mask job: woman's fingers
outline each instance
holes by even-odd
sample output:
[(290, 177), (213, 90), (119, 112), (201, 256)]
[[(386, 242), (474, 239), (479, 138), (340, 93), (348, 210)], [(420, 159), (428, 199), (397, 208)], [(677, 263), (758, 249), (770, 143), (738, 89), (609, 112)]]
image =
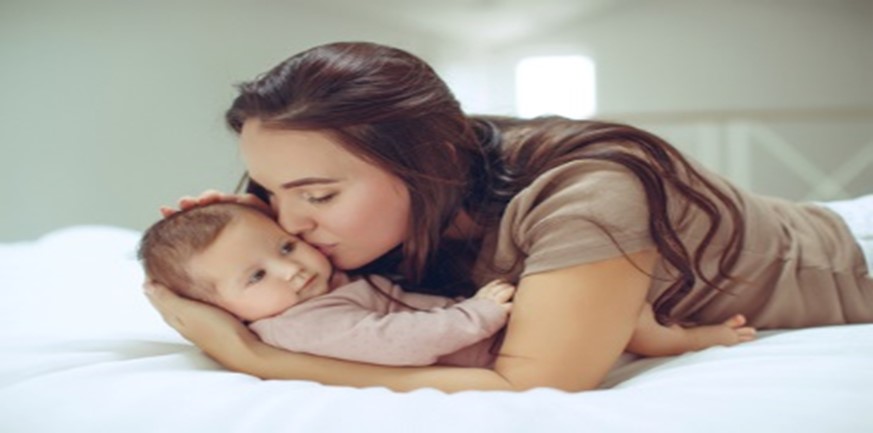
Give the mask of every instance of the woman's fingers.
[(201, 206), (205, 205), (229, 200), (228, 197), (232, 197), (231, 195), (227, 195), (219, 191), (215, 190), (207, 190), (202, 193), (191, 201), (192, 207), (197, 206)]
[(174, 313), (174, 307), (181, 298), (166, 287), (158, 283), (152, 282), (147, 282), (143, 284), (143, 288), (148, 300), (170, 326), (178, 330), (182, 323), (179, 319), (178, 315)]
[(274, 214), (274, 211), (270, 205), (262, 200), (258, 197), (252, 194), (248, 194), (236, 195), (235, 197), (237, 202), (239, 203), (257, 207), (267, 212), (272, 215)]
[(183, 210), (195, 207), (228, 200), (226, 195), (216, 190), (207, 190), (197, 196), (185, 196), (179, 199), (178, 204), (179, 208)]
[[(165, 286), (152, 282), (147, 282), (142, 286), (150, 302), (161, 315), (165, 322), (173, 328), (186, 339), (199, 347), (209, 354), (220, 354), (227, 349), (228, 341), (242, 342), (247, 339), (256, 340), (256, 336), (249, 331), (241, 321), (229, 312), (218, 307), (180, 296)], [(232, 336), (241, 337), (235, 340)]]
[(218, 311), (220, 315), (224, 315), (224, 311), (212, 306), (200, 302), (185, 298), (159, 283), (149, 282), (144, 285), (144, 291), (149, 301), (161, 315), (166, 323), (181, 333), (185, 337), (191, 339), (187, 332), (195, 328), (198, 321), (213, 311)]
[(222, 202), (238, 203), (257, 207), (272, 215), (274, 213), (272, 209), (269, 205), (253, 194), (226, 194), (216, 190), (207, 190), (197, 196), (183, 196), (177, 202), (176, 207), (166, 206), (159, 207), (160, 212), (164, 218), (168, 217), (180, 211), (186, 210), (197, 207)]

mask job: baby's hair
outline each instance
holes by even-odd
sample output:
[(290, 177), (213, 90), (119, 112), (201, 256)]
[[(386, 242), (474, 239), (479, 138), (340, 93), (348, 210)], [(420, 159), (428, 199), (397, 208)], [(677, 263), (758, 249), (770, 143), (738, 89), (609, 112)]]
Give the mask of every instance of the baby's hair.
[(187, 268), (190, 259), (195, 255), (202, 252), (212, 244), (220, 234), (237, 216), (246, 211), (263, 212), (256, 207), (235, 203), (215, 203), (178, 212), (157, 222), (146, 230), (140, 242), (137, 255), (143, 266), (147, 278), (164, 285), (180, 295), (193, 299), (209, 302), (215, 297), (214, 288), (193, 280)]

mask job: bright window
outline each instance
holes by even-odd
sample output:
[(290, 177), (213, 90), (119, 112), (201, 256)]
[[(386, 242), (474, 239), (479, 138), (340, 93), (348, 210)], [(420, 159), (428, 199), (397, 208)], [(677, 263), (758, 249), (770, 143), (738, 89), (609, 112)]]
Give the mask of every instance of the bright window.
[(595, 82), (595, 70), (593, 61), (589, 57), (575, 56), (559, 56), (531, 57), (521, 60), (516, 67), (516, 109), (519, 116), (528, 118), (543, 115), (558, 115), (576, 119), (589, 118), (595, 113), (596, 105)]

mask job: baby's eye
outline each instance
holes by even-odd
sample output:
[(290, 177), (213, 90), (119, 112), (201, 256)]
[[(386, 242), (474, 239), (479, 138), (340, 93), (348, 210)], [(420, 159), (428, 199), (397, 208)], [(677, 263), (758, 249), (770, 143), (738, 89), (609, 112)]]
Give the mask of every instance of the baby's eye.
[(247, 285), (250, 285), (255, 284), (262, 280), (266, 275), (266, 271), (262, 269), (260, 269), (251, 274), (251, 275), (247, 281)]
[(294, 251), (295, 247), (295, 243), (290, 241), (284, 243), (283, 244), (280, 250), (281, 254), (285, 255), (289, 254)]

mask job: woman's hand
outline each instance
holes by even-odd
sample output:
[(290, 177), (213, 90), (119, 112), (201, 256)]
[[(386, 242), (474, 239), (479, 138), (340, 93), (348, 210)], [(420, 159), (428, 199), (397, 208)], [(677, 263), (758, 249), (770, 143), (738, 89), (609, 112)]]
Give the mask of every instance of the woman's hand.
[(261, 341), (239, 319), (222, 309), (200, 302), (183, 298), (159, 283), (147, 282), (142, 286), (150, 302), (158, 311), (166, 322), (184, 337), (222, 364), (232, 369), (241, 362), (250, 351), (251, 343)]
[(272, 215), (274, 213), (270, 205), (253, 194), (228, 194), (215, 190), (208, 190), (195, 197), (191, 196), (185, 196), (179, 199), (177, 203), (178, 208), (174, 208), (169, 206), (161, 206), (160, 211), (165, 218), (183, 210), (214, 203), (225, 202), (245, 204), (257, 207), (267, 212)]

